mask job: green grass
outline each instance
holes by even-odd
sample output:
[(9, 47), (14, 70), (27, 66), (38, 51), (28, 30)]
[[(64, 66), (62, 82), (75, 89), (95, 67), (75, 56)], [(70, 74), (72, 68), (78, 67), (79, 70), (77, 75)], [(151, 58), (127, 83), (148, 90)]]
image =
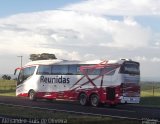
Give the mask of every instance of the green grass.
[(105, 123), (114, 124), (118, 123), (119, 124), (138, 124), (142, 123), (140, 121), (130, 120), (122, 119), (118, 119), (107, 117), (95, 116), (85, 115), (75, 114), (60, 112), (53, 111), (43, 110), (28, 108), (20, 107), (16, 107), (5, 105), (0, 105), (0, 114), (4, 115), (8, 115), (16, 117), (20, 117), (29, 118), (34, 118), (53, 119), (60, 119), (67, 120), (67, 123), (82, 124), (88, 123), (90, 124), (94, 123), (93, 124)]
[(0, 79), (0, 95), (3, 96), (15, 96), (16, 85), (16, 81), (14, 80), (4, 80)]
[(160, 107), (160, 82), (158, 83), (154, 83), (149, 82), (145, 83), (141, 83), (141, 100), (140, 105), (146, 106), (159, 107)]
[(153, 96), (155, 97), (152, 96), (150, 97), (141, 97), (141, 100), (140, 105), (154, 107), (160, 107), (160, 96), (156, 97), (158, 96)]

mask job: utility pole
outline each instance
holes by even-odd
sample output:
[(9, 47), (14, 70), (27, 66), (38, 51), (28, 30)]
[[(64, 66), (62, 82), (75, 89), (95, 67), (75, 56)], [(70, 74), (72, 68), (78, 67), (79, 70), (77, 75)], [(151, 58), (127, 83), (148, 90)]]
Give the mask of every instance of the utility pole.
[(16, 57), (20, 57), (21, 69), (22, 67), (22, 62), (23, 56), (18, 56)]

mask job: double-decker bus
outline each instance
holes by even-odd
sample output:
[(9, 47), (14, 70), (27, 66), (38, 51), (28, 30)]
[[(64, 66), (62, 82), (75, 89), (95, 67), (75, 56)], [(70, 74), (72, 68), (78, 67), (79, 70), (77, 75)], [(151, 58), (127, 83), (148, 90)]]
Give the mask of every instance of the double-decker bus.
[(101, 104), (116, 105), (120, 103), (140, 103), (140, 84), (139, 86), (140, 78), (140, 64), (134, 61), (125, 59), (119, 59), (121, 60), (116, 60), (102, 61), (98, 60), (94, 61), (84, 61), (62, 60), (42, 60), (34, 61), (27, 63), (24, 67), (18, 68), (14, 71), (20, 70), (18, 77), (16, 91), (16, 96), (29, 97), (30, 100), (43, 99), (53, 100), (53, 99), (57, 100), (61, 99), (66, 100), (78, 100), (81, 105), (85, 105), (89, 104), (93, 106), (97, 106)]

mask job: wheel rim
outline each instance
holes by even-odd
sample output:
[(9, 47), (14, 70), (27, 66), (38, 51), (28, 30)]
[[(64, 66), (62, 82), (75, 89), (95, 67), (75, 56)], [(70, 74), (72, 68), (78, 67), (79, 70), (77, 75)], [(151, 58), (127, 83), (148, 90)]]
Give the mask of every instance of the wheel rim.
[(30, 94), (30, 99), (33, 99), (34, 97), (34, 93), (32, 91)]
[(99, 102), (99, 99), (97, 95), (92, 95), (91, 98), (91, 102), (92, 106), (98, 106)]
[(87, 99), (86, 95), (82, 94), (80, 97), (80, 103), (81, 105), (85, 105), (87, 101)]
[(32, 90), (29, 94), (29, 99), (31, 100), (35, 100), (35, 92), (33, 91)]

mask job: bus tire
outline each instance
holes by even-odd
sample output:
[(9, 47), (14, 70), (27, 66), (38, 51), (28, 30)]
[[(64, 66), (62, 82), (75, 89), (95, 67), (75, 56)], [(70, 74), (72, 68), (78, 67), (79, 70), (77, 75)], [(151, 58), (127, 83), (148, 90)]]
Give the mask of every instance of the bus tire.
[(88, 103), (88, 98), (86, 94), (85, 93), (81, 93), (79, 96), (79, 103), (83, 106), (87, 105)]
[(96, 107), (100, 105), (100, 103), (99, 96), (96, 94), (92, 94), (90, 97), (90, 104), (94, 107)]
[(34, 90), (30, 90), (29, 95), (29, 99), (32, 101), (36, 101), (36, 92)]

